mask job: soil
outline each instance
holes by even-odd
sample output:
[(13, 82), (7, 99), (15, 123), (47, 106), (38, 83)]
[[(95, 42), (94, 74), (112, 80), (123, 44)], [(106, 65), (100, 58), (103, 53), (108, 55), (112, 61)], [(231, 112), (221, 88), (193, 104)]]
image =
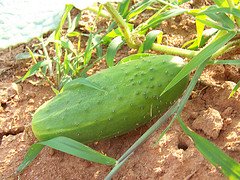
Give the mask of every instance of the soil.
[[(24, 51), (26, 45), (21, 45), (12, 49), (7, 49), (0, 52), (0, 138), (0, 179), (22, 179), (26, 180), (35, 179), (61, 180), (68, 179), (103, 179), (111, 169), (111, 167), (89, 162), (67, 154), (45, 147), (33, 162), (20, 174), (16, 174), (16, 170), (31, 144), (37, 141), (31, 133), (31, 119), (32, 115), (38, 107), (46, 101), (54, 96), (50, 86), (41, 79), (35, 76), (22, 83), (14, 83), (18, 78), (24, 74), (31, 64), (31, 61), (27, 62), (16, 62), (14, 58), (16, 54)], [(227, 154), (240, 163), (240, 90), (231, 98), (227, 98), (234, 86), (240, 79), (240, 68), (226, 65), (214, 65), (206, 68), (186, 105), (182, 114), (182, 117), (189, 127), (199, 134), (213, 142)], [(220, 180), (226, 178), (200, 154), (194, 146), (192, 140), (185, 135), (176, 121), (171, 128), (164, 136), (158, 144), (156, 142), (160, 134), (166, 127), (167, 122), (153, 134), (143, 145), (139, 147), (121, 169), (114, 177), (114, 179), (207, 179), (213, 179)], [(166, 22), (160, 28), (169, 36), (164, 36), (164, 43), (169, 45), (180, 46), (188, 40), (194, 37), (195, 32), (194, 21), (186, 16), (182, 16)], [(117, 159), (152, 125), (150, 123), (125, 135), (107, 140), (90, 144), (92, 148), (109, 156)], [(240, 48), (224, 55), (221, 59), (240, 59)], [(118, 59), (132, 53), (129, 49), (125, 47), (118, 54)], [(97, 69), (105, 67), (100, 64)], [(92, 72), (96, 72), (96, 68)]]

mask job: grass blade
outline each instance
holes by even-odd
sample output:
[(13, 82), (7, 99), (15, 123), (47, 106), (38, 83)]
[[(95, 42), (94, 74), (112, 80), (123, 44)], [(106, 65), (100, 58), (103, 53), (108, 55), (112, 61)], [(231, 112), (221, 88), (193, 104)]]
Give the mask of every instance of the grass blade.
[(114, 65), (114, 58), (118, 50), (124, 43), (124, 42), (120, 36), (119, 36), (115, 38), (110, 42), (110, 43), (107, 49), (106, 60), (108, 67), (110, 67)]
[(178, 120), (183, 130), (187, 135), (191, 137), (194, 142), (195, 146), (206, 159), (217, 168), (221, 170), (220, 171), (230, 179), (235, 180), (240, 179), (240, 164), (227, 155), (215, 145), (199, 135), (192, 131), (184, 124), (183, 120), (182, 120), (179, 115)]
[(78, 25), (81, 15), (81, 13), (79, 13), (73, 20), (71, 23), (70, 21), (71, 25), (69, 29), (68, 27), (67, 34), (68, 37), (68, 34), (73, 33), (71, 32), (75, 32), (74, 31)]
[(232, 65), (236, 65), (240, 66), (240, 60), (212, 60), (207, 63), (211, 65), (218, 64), (225, 64)]
[(28, 151), (24, 158), (23, 162), (18, 166), (17, 171), (18, 172), (20, 172), (26, 168), (37, 156), (44, 147), (44, 145), (38, 144), (33, 144)]
[(135, 9), (130, 11), (130, 12), (127, 16), (126, 18), (128, 22), (131, 18), (132, 18), (143, 12), (145, 10), (153, 3), (157, 0), (149, 0), (147, 1), (146, 1), (139, 6)]
[(92, 56), (92, 46), (93, 36), (92, 31), (89, 35), (89, 37), (87, 43), (87, 44), (84, 55), (84, 65), (87, 65), (90, 60)]
[(150, 31), (146, 36), (146, 39), (140, 47), (139, 49), (139, 53), (144, 52), (150, 50), (157, 37), (161, 32), (160, 30), (152, 30), (154, 31)]
[(158, 17), (153, 19), (146, 24), (142, 23), (144, 24), (139, 25), (136, 29), (140, 34), (145, 32), (146, 31), (150, 28), (153, 28), (160, 24), (161, 22), (172, 17), (178, 16), (178, 15), (182, 14), (188, 10), (182, 9), (178, 8), (180, 9), (172, 9), (168, 11), (164, 11), (166, 12), (160, 14)]
[(65, 137), (58, 137), (45, 141), (37, 143), (40, 144), (51, 147), (52, 148), (75, 156), (90, 161), (102, 164), (110, 165), (114, 165), (116, 164), (116, 160), (112, 158), (106, 156), (81, 143), (72, 139)]
[(40, 68), (48, 66), (50, 62), (49, 60), (46, 60), (38, 62), (36, 64), (32, 66), (24, 76), (20, 79), (22, 82), (27, 79), (27, 78), (32, 76), (37, 73), (40, 69)]
[(229, 97), (230, 98), (234, 95), (240, 86), (240, 81), (239, 81), (234, 88), (230, 94)]
[(98, 34), (96, 34), (93, 39), (93, 45), (96, 49), (97, 58), (98, 57), (102, 57), (103, 53), (101, 52), (103, 51), (101, 45), (102, 36)]
[(110, 157), (104, 155), (79, 142), (69, 138), (65, 137), (58, 137), (45, 141), (39, 142), (35, 144), (32, 145), (25, 156), (23, 161), (19, 166), (17, 169), (17, 172), (20, 172), (26, 168), (37, 156), (43, 148), (44, 146), (48, 146), (54, 149), (67, 153), (86, 160), (102, 164), (109, 165), (115, 165), (117, 161), (114, 159)]
[(129, 0), (123, 0), (123, 1), (119, 3), (119, 6), (118, 11), (120, 15), (124, 18), (127, 16), (129, 10), (130, 4), (131, 1)]
[(198, 47), (200, 47), (203, 36), (203, 33), (205, 25), (201, 22), (196, 19), (196, 23), (197, 35)]
[(200, 52), (199, 52), (197, 56), (196, 56), (186, 65), (184, 67), (174, 78), (167, 86), (163, 92), (161, 93), (163, 94), (171, 88), (186, 76), (194, 69), (201, 64), (207, 59), (211, 57), (214, 52), (215, 52), (230, 40), (236, 35), (236, 32), (227, 32), (226, 34), (221, 37), (220, 37), (215, 41), (212, 43), (208, 45)]
[(220, 7), (228, 7), (228, 3), (227, 0), (213, 0), (215, 4), (216, 4)]

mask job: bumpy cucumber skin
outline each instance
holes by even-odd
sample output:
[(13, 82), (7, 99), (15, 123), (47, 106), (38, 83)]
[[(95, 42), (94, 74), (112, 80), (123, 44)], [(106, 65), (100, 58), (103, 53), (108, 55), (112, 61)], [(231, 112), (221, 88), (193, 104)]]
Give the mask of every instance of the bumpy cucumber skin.
[(87, 78), (91, 82), (95, 83), (105, 91), (101, 91), (84, 85), (77, 85), (67, 89), (52, 99), (41, 106), (34, 114), (32, 122), (32, 129), (36, 137), (40, 140), (47, 140), (59, 136), (64, 136), (69, 137), (83, 143), (87, 143), (124, 134), (148, 122), (157, 115), (165, 111), (182, 93), (185, 89), (188, 82), (189, 77), (186, 77), (170, 90), (160, 97), (160, 95), (166, 86), (182, 68), (183, 64), (182, 59), (179, 63), (180, 58), (171, 56), (153, 56), (138, 60), (130, 61), (102, 71)]

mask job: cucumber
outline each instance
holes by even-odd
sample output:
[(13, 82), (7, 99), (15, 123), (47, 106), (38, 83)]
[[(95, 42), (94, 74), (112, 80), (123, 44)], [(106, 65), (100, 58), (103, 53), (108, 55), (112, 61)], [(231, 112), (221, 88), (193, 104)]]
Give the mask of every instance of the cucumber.
[(153, 118), (163, 112), (175, 101), (179, 98), (185, 89), (188, 82), (189, 77), (186, 77), (182, 80), (169, 91), (160, 96), (166, 86), (182, 68), (184, 64), (182, 59), (178, 57), (166, 55), (144, 57), (138, 60), (132, 60), (107, 69), (105, 69), (85, 79), (94, 86), (92, 87), (81, 84), (76, 80), (65, 86), (62, 92), (41, 106), (34, 114), (32, 122), (32, 129), (38, 140), (47, 140), (59, 136), (63, 136), (71, 138), (83, 143), (88, 143), (117, 136), (131, 131), (148, 122)]

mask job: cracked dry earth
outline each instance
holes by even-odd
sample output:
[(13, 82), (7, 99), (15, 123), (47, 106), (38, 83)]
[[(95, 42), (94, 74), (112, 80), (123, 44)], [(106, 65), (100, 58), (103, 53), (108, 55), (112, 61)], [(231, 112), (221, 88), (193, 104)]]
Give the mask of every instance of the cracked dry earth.
[[(25, 67), (21, 64), (16, 64), (6, 71), (1, 74), (0, 91), (0, 100), (1, 104), (0, 111), (0, 179), (50, 179), (103, 179), (109, 171), (111, 167), (88, 162), (78, 158), (49, 148), (45, 148), (29, 167), (20, 174), (16, 174), (16, 169), (21, 162), (30, 145), (36, 141), (31, 132), (30, 124), (32, 115), (39, 106), (54, 95), (49, 86), (40, 83), (39, 79), (35, 77), (23, 83), (17, 84), (13, 83), (17, 76), (22, 75)], [(239, 68), (235, 67), (220, 65), (207, 67), (202, 75), (185, 108), (182, 116), (188, 126), (204, 137), (210, 140), (238, 162), (240, 162), (240, 92), (238, 91), (233, 98), (227, 99), (230, 93), (236, 83), (240, 78)], [(155, 143), (159, 135), (167, 125), (166, 124), (153, 134), (150, 139), (137, 150), (113, 179), (215, 179), (217, 180), (226, 179), (217, 169), (207, 162), (195, 148), (193, 143), (182, 131), (178, 123), (176, 121), (173, 126), (156, 146)], [(145, 126), (127, 134), (119, 137), (89, 145), (95, 149), (114, 158), (119, 158), (144, 131), (151, 126), (151, 122)]]

